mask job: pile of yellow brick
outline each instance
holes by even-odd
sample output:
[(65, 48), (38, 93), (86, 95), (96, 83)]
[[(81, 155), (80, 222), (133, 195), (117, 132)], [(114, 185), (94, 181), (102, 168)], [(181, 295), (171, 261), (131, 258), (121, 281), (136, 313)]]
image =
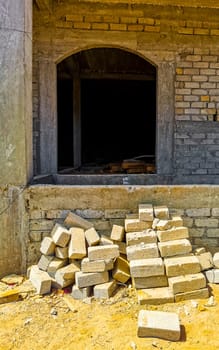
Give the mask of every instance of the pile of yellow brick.
[(213, 281), (211, 276), (216, 276), (219, 263), (217, 252), (214, 257), (203, 248), (192, 250), (192, 246), (189, 240), (189, 233), (188, 228), (183, 226), (183, 219), (178, 216), (170, 216), (167, 206), (156, 206), (146, 203), (141, 203), (138, 207), (138, 213), (128, 215), (124, 221), (124, 226), (114, 224), (109, 236), (100, 236), (92, 223), (71, 212), (66, 217), (63, 224), (55, 224), (49, 237), (45, 237), (41, 243), (40, 251), (42, 255), (37, 265), (31, 266), (28, 270), (28, 275), (36, 289), (37, 293), (42, 294), (50, 293), (52, 288), (61, 288), (70, 287), (72, 298), (81, 299), (91, 296), (98, 298), (108, 298), (113, 295), (118, 285), (131, 283), (137, 290), (139, 304), (158, 304), (189, 299), (209, 298), (208, 281), (217, 283), (219, 281)]

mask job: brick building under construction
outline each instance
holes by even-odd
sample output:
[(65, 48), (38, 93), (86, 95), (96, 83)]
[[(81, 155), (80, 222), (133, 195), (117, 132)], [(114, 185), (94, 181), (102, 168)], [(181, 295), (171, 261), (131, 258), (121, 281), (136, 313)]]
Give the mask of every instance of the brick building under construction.
[(189, 228), (191, 241), (194, 246), (205, 246), (212, 251), (219, 250), (219, 40), (219, 5), (217, 0), (33, 0), (0, 0), (0, 48), (1, 52), (0, 69), (0, 103), (1, 107), (0, 150), (0, 222), (1, 226), (0, 243), (0, 276), (13, 272), (20, 273), (39, 258), (39, 248), (42, 240), (50, 231), (54, 223), (62, 220), (68, 211), (74, 211), (93, 222), (99, 232), (107, 234), (114, 223), (123, 223), (126, 213), (135, 213), (140, 202), (167, 205), (173, 213), (181, 215)]

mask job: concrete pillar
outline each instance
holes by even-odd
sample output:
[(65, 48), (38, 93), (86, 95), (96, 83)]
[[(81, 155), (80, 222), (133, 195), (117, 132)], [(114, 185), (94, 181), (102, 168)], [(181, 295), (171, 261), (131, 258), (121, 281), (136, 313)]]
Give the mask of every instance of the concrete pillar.
[(159, 64), (158, 70), (157, 91), (157, 129), (156, 148), (157, 160), (156, 158), (157, 173), (164, 175), (172, 175), (173, 159), (173, 142), (174, 134), (173, 136), (174, 124), (174, 98), (173, 100), (174, 92), (174, 64), (170, 62), (164, 62)]
[(32, 0), (0, 0), (0, 82), (0, 109), (1, 113), (0, 122), (0, 162), (1, 166), (0, 175), (0, 185), (8, 184), (21, 185), (26, 185), (32, 176)]
[(39, 63), (39, 88), (40, 110), (40, 174), (49, 174), (57, 172), (57, 103), (56, 80), (56, 64), (52, 61), (45, 59), (41, 59)]
[(26, 246), (28, 227), (28, 221), (26, 216), (23, 198), (23, 186), (27, 185), (32, 176), (32, 0), (0, 0), (0, 225), (1, 229), (0, 236), (0, 278), (7, 274), (25, 272), (26, 264)]

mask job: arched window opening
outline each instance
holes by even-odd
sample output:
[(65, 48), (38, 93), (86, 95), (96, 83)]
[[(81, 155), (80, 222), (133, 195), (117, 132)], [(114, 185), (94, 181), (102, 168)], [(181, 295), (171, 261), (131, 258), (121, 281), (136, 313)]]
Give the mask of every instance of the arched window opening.
[(139, 56), (121, 49), (113, 48), (93, 48), (76, 53), (65, 59), (57, 65), (58, 119), (58, 173), (79, 173), (83, 174), (96, 173), (100, 174), (113, 173), (156, 173), (156, 68), (151, 64)]

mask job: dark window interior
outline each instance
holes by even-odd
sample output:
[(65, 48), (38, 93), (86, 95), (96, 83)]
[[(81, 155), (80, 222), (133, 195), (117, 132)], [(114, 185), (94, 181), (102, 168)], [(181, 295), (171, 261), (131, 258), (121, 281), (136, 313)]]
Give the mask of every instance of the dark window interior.
[[(84, 51), (71, 56), (57, 65), (58, 84), (57, 88), (58, 110), (58, 171), (65, 173), (80, 173), (89, 171), (89, 173), (106, 172), (110, 163), (121, 163), (125, 160), (133, 160), (153, 164), (155, 173), (156, 115), (156, 69), (150, 63), (135, 55), (119, 49), (99, 48)], [(74, 130), (73, 99), (74, 79), (75, 74), (80, 79), (80, 126), (79, 130)], [(78, 151), (77, 147), (80, 148), (81, 165), (75, 168), (74, 154)], [(81, 143), (75, 146), (74, 141), (75, 132), (81, 133)], [(124, 172), (124, 168), (119, 168), (119, 172)], [(140, 167), (139, 172), (145, 172)]]
[(104, 164), (102, 163), (121, 161), (124, 159), (144, 155), (154, 155), (155, 149), (155, 82), (122, 80), (108, 80), (102, 79), (100, 80), (82, 80), (82, 104), (81, 108), (82, 114), (82, 160), (83, 164), (90, 163)]
[(73, 107), (72, 101), (73, 91), (73, 85), (72, 80), (64, 79), (66, 80), (59, 80), (57, 92), (58, 96), (58, 163), (59, 169), (69, 168), (73, 166)]

